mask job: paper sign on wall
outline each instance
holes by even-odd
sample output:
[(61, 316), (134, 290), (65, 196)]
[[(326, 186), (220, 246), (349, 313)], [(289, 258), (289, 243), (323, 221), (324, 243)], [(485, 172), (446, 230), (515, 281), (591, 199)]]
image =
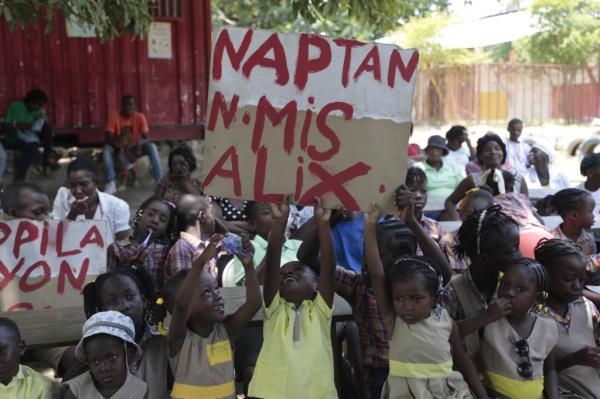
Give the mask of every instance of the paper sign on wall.
[(172, 39), (171, 24), (168, 22), (152, 22), (150, 26), (148, 37), (148, 50), (149, 52), (148, 57), (152, 59), (172, 59)]
[(0, 312), (7, 312), (19, 310), (41, 310), (47, 308), (57, 308), (73, 306), (82, 306), (81, 292), (86, 283), (94, 280), (96, 276), (106, 271), (106, 222), (100, 221), (68, 222), (55, 220), (41, 222), (20, 219), (0, 222)]
[(341, 206), (350, 210), (367, 209), (370, 202), (375, 201), (386, 211), (393, 212), (392, 192), (404, 182), (413, 93), (419, 56), (415, 49), (405, 50), (394, 46), (343, 39), (332, 39), (310, 34), (289, 34), (230, 27), (213, 31), (212, 56), (203, 169), (203, 187), (207, 194), (277, 203), (289, 192), (299, 204), (312, 204), (315, 197), (322, 197), (327, 207)]

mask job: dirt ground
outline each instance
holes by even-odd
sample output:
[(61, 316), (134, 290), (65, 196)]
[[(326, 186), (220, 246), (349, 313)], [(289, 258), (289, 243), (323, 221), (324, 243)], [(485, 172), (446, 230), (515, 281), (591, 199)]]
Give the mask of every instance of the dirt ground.
[[(535, 140), (542, 139), (557, 147), (557, 158), (555, 165), (567, 174), (574, 186), (584, 179), (579, 173), (579, 156), (574, 157), (567, 154), (564, 149), (569, 142), (578, 137), (588, 138), (600, 130), (598, 126), (575, 126), (548, 125), (544, 126), (526, 126), (522, 138)], [(117, 193), (117, 196), (125, 200), (130, 206), (132, 216), (143, 201), (153, 194), (155, 184), (147, 158), (143, 158), (138, 161), (138, 187), (133, 187), (130, 183), (125, 191)], [(60, 160), (61, 166), (59, 170), (48, 171), (46, 176), (42, 173), (41, 168), (33, 167), (29, 171), (28, 180), (41, 186), (48, 194), (52, 201), (59, 187), (65, 183), (66, 177), (66, 166), (72, 158), (66, 157)], [(427, 139), (430, 135), (437, 134), (444, 136), (449, 126), (436, 127), (422, 126), (416, 126), (410, 141), (419, 144), (423, 149), (426, 145)], [(495, 126), (482, 125), (469, 127), (470, 136), (474, 146), (478, 137), (489, 131), (493, 131), (503, 136), (507, 136), (505, 126)], [(165, 142), (158, 144), (159, 151), (164, 173), (168, 172), (167, 162), (169, 151), (180, 143), (169, 143)], [(198, 162), (198, 169), (194, 174), (200, 177), (202, 153), (202, 142), (198, 140), (185, 142), (194, 149)], [(104, 178), (104, 172), (101, 160), (101, 149), (77, 149), (90, 154), (93, 150), (98, 159), (98, 168), (101, 182)], [(8, 169), (3, 181), (5, 185), (12, 181), (13, 168), (12, 163), (13, 152), (9, 152)], [(75, 149), (57, 149), (66, 156)]]

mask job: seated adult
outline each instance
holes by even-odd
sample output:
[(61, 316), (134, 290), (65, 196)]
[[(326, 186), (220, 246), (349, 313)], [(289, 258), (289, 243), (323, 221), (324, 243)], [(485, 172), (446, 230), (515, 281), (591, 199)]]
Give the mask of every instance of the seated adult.
[(249, 217), (247, 212), (247, 208), (251, 201), (241, 199), (212, 196), (211, 199), (213, 207), (213, 212), (216, 218), (223, 221), (224, 224), (231, 233), (252, 235), (252, 227), (249, 221)]
[(532, 145), (529, 154), (529, 160), (530, 166), (524, 175), (525, 180), (527, 184), (528, 189), (534, 189), (545, 188), (557, 191), (570, 187), (567, 176), (562, 172), (553, 167), (553, 163), (556, 157), (555, 150), (545, 142), (539, 141)]
[(591, 194), (596, 203), (594, 211), (596, 215), (600, 212), (600, 153), (594, 153), (583, 158), (580, 165), (580, 174), (587, 179), (576, 188), (578, 188), (588, 192)]
[(461, 125), (453, 125), (446, 133), (446, 145), (448, 149), (448, 154), (444, 158), (445, 161), (454, 162), (463, 172), (467, 164), (471, 161), (476, 159), (476, 155), (475, 150), (470, 141), (466, 127)]
[(122, 97), (121, 110), (118, 112), (113, 112), (107, 122), (105, 136), (105, 144), (103, 148), (103, 157), (105, 165), (106, 177), (107, 183), (105, 187), (105, 192), (113, 194), (117, 191), (116, 182), (115, 161), (120, 155), (124, 155), (128, 158), (133, 155), (138, 156), (148, 155), (152, 167), (155, 180), (157, 183), (162, 179), (163, 175), (158, 152), (155, 144), (151, 143), (148, 136), (149, 132), (149, 127), (144, 114), (136, 110), (136, 102), (134, 96), (128, 95)]
[[(264, 202), (253, 202), (248, 205), (247, 210), (251, 224), (255, 233), (251, 240), (255, 250), (254, 255), (254, 265), (257, 271), (258, 280), (262, 283), (264, 277), (265, 257), (268, 241), (269, 234), (272, 228), (273, 220), (271, 208), (269, 204)], [(243, 267), (237, 256), (228, 264), (223, 273), (223, 286), (243, 286), (245, 283), (245, 275)], [(297, 252), (302, 242), (298, 240), (290, 239), (286, 239), (283, 244), (281, 256), (281, 265), (297, 260)]]
[(67, 166), (67, 187), (60, 187), (53, 204), (53, 217), (56, 219), (76, 221), (85, 220), (103, 220), (107, 222), (108, 233), (106, 245), (110, 245), (114, 241), (121, 241), (127, 238), (129, 230), (130, 210), (126, 202), (112, 195), (99, 191), (97, 187), (97, 175), (96, 166), (90, 158), (77, 158)]
[[(478, 159), (477, 152), (475, 158), (475, 159), (468, 162), (465, 168), (466, 175), (470, 175), (472, 174), (481, 172), (485, 170), (485, 165)], [(514, 169), (508, 160), (506, 160), (501, 167), (502, 170), (511, 171)], [(492, 132), (487, 132), (484, 136), (491, 135), (497, 135)]]
[[(21, 181), (26, 179), (28, 169), (39, 157), (38, 149), (40, 144), (43, 146), (42, 167), (58, 168), (57, 162), (50, 157), (51, 153), (53, 132), (45, 113), (43, 107), (49, 100), (44, 90), (34, 89), (27, 93), (22, 101), (13, 101), (9, 106), (4, 115), (3, 129), (5, 133), (4, 142), (6, 146), (21, 153), (15, 160), (15, 169), (14, 181)], [(0, 170), (0, 178), (5, 171)], [(6, 164), (0, 160), (0, 164)]]
[[(504, 185), (501, 168), (506, 160), (506, 146), (500, 137), (495, 134), (486, 134), (478, 140), (476, 150), (478, 160), (482, 163), (485, 169), (483, 171), (474, 173), (463, 179), (455, 190), (445, 201), (445, 211), (442, 216), (442, 220), (459, 220), (459, 216), (456, 209), (456, 205), (465, 195), (467, 191), (485, 184), (502, 193), (506, 192)], [(527, 186), (523, 178), (517, 174), (514, 181), (514, 191), (519, 192), (527, 196), (528, 194)]]
[(155, 191), (155, 196), (175, 204), (182, 194), (191, 194), (202, 195), (201, 185), (201, 181), (197, 178), (192, 177), (192, 173), (196, 170), (196, 160), (190, 148), (186, 147), (180, 147), (171, 151), (169, 155), (168, 162), (169, 172), (158, 184)]
[(463, 178), (462, 172), (458, 166), (454, 163), (443, 159), (450, 152), (446, 146), (444, 138), (438, 135), (434, 135), (429, 137), (427, 146), (425, 150), (427, 158), (424, 162), (414, 165), (423, 170), (427, 176), (428, 186), (428, 197), (445, 199), (451, 194)]

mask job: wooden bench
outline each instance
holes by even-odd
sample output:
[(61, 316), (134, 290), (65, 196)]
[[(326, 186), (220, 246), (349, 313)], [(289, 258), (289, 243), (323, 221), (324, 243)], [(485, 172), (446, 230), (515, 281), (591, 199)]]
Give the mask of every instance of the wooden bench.
[[(73, 307), (58, 309), (49, 309), (41, 311), (24, 311), (0, 314), (0, 316), (9, 318), (15, 321), (19, 327), (22, 337), (29, 348), (73, 345), (78, 342), (81, 336), (81, 331), (85, 318), (82, 303), (82, 307)], [(224, 299), (226, 314), (231, 314), (245, 302), (245, 287), (221, 288), (221, 293)], [(345, 321), (353, 319), (352, 310), (349, 304), (341, 297), (336, 294), (334, 301), (334, 321)], [(252, 320), (249, 326), (261, 326), (264, 318), (261, 308)]]

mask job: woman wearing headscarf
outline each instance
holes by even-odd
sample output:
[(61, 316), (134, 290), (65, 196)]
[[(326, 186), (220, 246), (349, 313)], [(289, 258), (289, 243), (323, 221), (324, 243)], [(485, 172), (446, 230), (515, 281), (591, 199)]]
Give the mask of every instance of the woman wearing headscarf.
[[(445, 210), (440, 220), (459, 220), (459, 216), (457, 211), (456, 206), (464, 197), (467, 192), (471, 189), (485, 185), (489, 186), (495, 194), (493, 195), (503, 194), (508, 191), (506, 182), (503, 174), (502, 167), (506, 161), (506, 147), (502, 139), (497, 135), (493, 133), (488, 133), (479, 139), (477, 142), (476, 152), (478, 160), (483, 165), (484, 169), (479, 172), (473, 173), (465, 178), (461, 182), (450, 196), (445, 200)], [(514, 181), (511, 187), (512, 191), (528, 196), (527, 184), (521, 175), (513, 173)]]
[(562, 189), (569, 188), (570, 186), (567, 176), (552, 166), (556, 156), (555, 150), (547, 143), (542, 141), (538, 141), (532, 145), (528, 158), (531, 165), (527, 170), (524, 176), (528, 188), (545, 188), (558, 191)]

